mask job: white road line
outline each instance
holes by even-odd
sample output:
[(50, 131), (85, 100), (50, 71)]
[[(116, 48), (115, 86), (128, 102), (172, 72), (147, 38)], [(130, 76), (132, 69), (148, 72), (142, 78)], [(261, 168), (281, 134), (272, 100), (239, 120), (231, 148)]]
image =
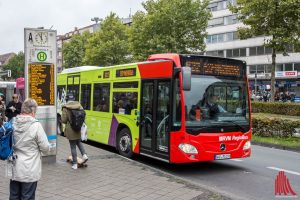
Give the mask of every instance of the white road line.
[(284, 171), (284, 172), (296, 175), (300, 176), (300, 173), (298, 172), (287, 170), (281, 168), (273, 167), (268, 167), (266, 168), (278, 171)]
[(233, 161), (239, 162), (243, 162), (243, 160), (239, 159), (230, 159)]

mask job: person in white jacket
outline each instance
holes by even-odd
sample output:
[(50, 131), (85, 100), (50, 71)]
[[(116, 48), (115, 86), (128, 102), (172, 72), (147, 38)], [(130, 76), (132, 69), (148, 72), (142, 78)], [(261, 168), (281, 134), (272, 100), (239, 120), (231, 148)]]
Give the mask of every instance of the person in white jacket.
[(38, 181), (41, 177), (42, 168), (41, 153), (47, 153), (50, 149), (50, 145), (48, 141), (47, 136), (40, 122), (34, 118), (37, 110), (37, 104), (35, 100), (29, 98), (24, 101), (21, 110), (21, 114), (15, 117), (13, 122), (14, 132), (14, 138), (15, 142), (14, 153), (16, 156), (12, 169), (12, 176), (10, 182), (10, 200), (34, 200)]

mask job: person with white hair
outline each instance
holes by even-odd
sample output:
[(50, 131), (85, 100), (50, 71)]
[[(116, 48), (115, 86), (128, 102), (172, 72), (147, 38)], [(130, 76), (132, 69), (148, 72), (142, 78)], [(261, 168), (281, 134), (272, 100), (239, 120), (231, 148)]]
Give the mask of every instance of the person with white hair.
[(21, 109), (21, 114), (13, 118), (13, 123), (14, 131), (13, 133), (15, 145), (14, 146), (14, 158), (12, 162), (12, 174), (10, 182), (10, 200), (27, 200), (35, 199), (35, 192), (37, 187), (37, 183), (41, 176), (42, 168), (42, 164), (41, 157), (42, 153), (47, 154), (47, 152), (51, 150), (50, 145), (48, 141), (47, 136), (40, 122), (35, 118), (38, 106), (36, 100), (29, 98), (23, 102)]

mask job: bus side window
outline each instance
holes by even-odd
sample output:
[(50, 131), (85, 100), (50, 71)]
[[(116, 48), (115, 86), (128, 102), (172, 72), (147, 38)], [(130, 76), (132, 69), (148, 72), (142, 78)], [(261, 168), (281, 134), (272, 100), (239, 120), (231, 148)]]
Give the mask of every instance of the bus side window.
[(84, 110), (90, 110), (91, 93), (91, 84), (82, 84), (81, 87), (81, 105), (83, 106)]
[(113, 95), (113, 113), (126, 114), (130, 115), (132, 110), (137, 108), (137, 101), (138, 97), (137, 92), (114, 92)]
[(110, 98), (110, 84), (108, 83), (104, 83), (102, 84), (94, 84), (93, 104), (93, 109), (94, 111), (105, 112), (109, 112), (109, 108), (110, 106), (109, 102)]

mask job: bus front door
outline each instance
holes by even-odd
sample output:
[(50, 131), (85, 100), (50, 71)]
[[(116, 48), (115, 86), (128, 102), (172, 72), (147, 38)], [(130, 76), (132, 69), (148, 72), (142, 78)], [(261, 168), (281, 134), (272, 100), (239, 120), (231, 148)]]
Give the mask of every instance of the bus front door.
[(170, 126), (169, 122), (170, 100), (170, 89), (171, 84), (170, 79), (161, 79), (159, 80), (146, 80), (142, 81), (141, 111), (140, 136), (140, 153), (167, 161), (169, 160), (169, 134)]

